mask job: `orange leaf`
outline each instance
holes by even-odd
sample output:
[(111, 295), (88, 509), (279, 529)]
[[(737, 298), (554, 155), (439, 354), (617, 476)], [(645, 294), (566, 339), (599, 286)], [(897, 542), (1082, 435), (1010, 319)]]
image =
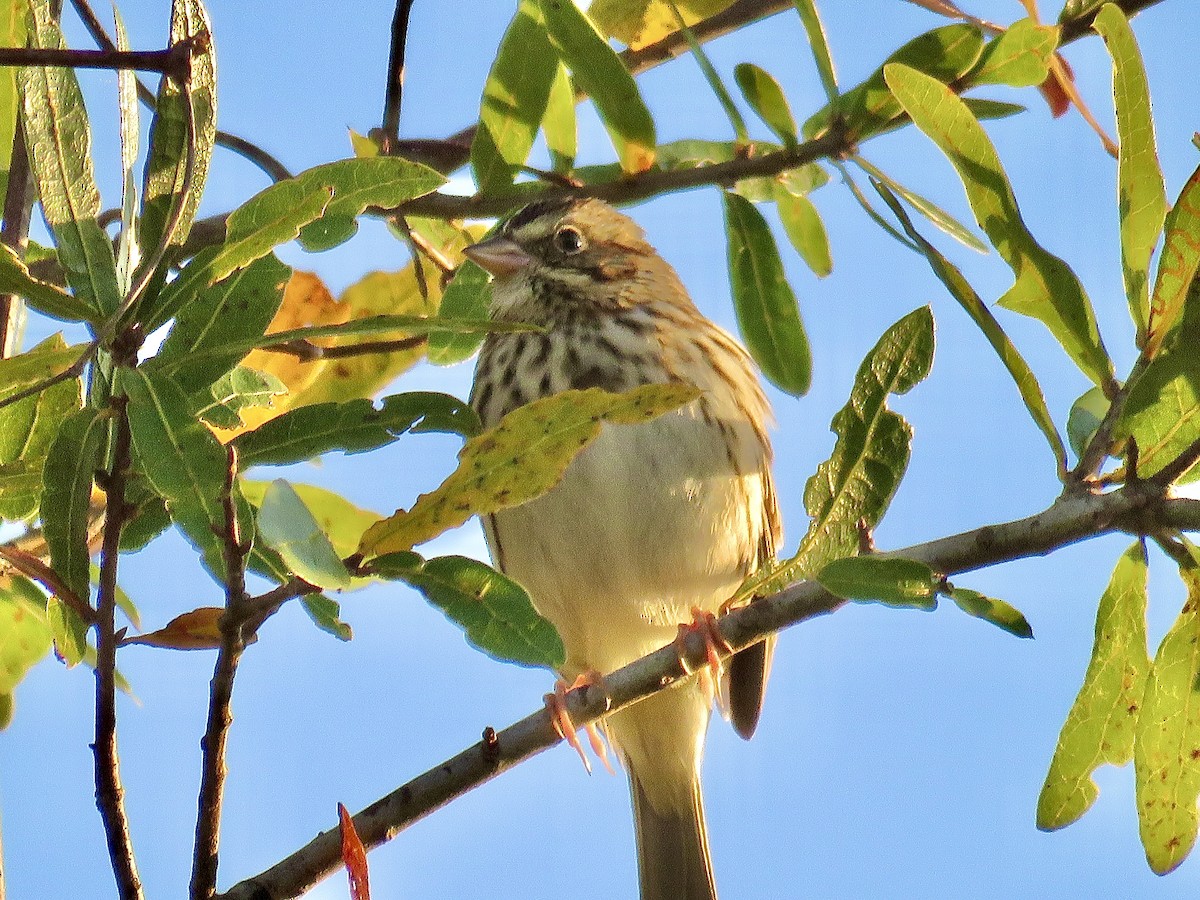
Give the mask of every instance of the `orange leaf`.
[(171, 620), (164, 628), (138, 636), (124, 638), (121, 645), (138, 644), (162, 648), (180, 650), (213, 649), (219, 647), (222, 639), (220, 622), (225, 609), (217, 607), (202, 607), (182, 614)]
[(351, 900), (370, 900), (369, 877), (366, 850), (355, 829), (352, 818), (343, 804), (339, 803), (338, 808), (340, 823), (342, 858), (347, 871), (349, 881)]
[[(1053, 117), (1058, 118), (1065, 114), (1069, 109), (1071, 101), (1069, 92), (1062, 82), (1058, 73), (1052, 68), (1043, 83), (1039, 86), (1039, 90), (1050, 108)], [(1055, 57), (1061, 66), (1061, 72), (1074, 84), (1074, 73), (1066, 59), (1060, 54), (1056, 53)]]

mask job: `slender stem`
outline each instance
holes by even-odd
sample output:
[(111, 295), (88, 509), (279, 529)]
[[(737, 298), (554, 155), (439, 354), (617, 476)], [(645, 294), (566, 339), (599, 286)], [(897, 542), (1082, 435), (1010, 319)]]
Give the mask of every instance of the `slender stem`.
[(226, 773), (226, 747), (232, 719), (231, 705), (234, 680), (247, 637), (246, 622), (249, 609), (245, 578), (245, 562), (250, 549), (240, 535), (234, 492), (238, 469), (235, 449), (231, 445), (227, 448), (228, 460), (225, 484), (221, 499), (224, 516), (222, 539), (225, 574), (226, 608), (220, 623), (221, 641), (211, 683), (207, 725), (202, 742), (202, 773), (199, 793), (193, 868), (190, 890), (191, 900), (207, 900), (215, 894), (218, 865), (220, 819)]
[(264, 346), (262, 350), (290, 354), (303, 361), (312, 361), (326, 359), (345, 358), (371, 354), (399, 352), (414, 349), (424, 344), (428, 336), (421, 335), (391, 340), (371, 341), (332, 347), (323, 347), (306, 340), (297, 340)]
[(181, 81), (189, 76), (193, 41), (188, 39), (163, 50), (148, 51), (84, 50), (49, 48), (0, 48), (0, 66), (42, 66), (99, 69), (131, 69), (160, 72)]
[[(33, 181), (23, 128), (19, 124), (15, 131), (10, 164), (8, 185), (3, 207), (3, 222), (0, 226), (0, 240), (23, 258), (28, 242), (28, 230), (34, 198)], [(0, 298), (0, 359), (16, 354), (18, 349), (21, 308), (22, 301), (16, 294), (2, 294)]]
[(397, 0), (391, 28), (391, 42), (384, 109), (381, 129), (383, 133), (385, 143), (384, 152), (388, 153), (399, 139), (399, 135), (405, 68), (406, 41), (411, 10), (415, 0)]
[(115, 410), (112, 466), (107, 486), (107, 498), (97, 608), (96, 694), (94, 755), (95, 763), (96, 801), (105, 829), (110, 860), (121, 900), (141, 900), (143, 894), (132, 847), (120, 773), (116, 731), (115, 684), (117, 640), (115, 630), (117, 575), (121, 531), (127, 516), (125, 497), (126, 480), (130, 462), (130, 434), (124, 397), (114, 396), (111, 401)]
[[(1129, 488), (1101, 495), (1065, 494), (1048, 508), (1028, 518), (977, 529), (882, 555), (920, 560), (946, 576), (1018, 559), (1044, 554), (1085, 539), (1119, 531), (1139, 533), (1168, 526), (1200, 530), (1200, 501), (1163, 498), (1158, 492)], [(561, 740), (544, 708), (499, 732), (485, 731), (485, 739), (366, 807), (354, 819), (354, 827), (369, 849), (394, 838), (400, 831), (459, 796)], [(592, 686), (569, 691), (565, 701), (572, 720), (580, 727), (663, 689), (685, 673), (677, 645), (662, 648), (605, 677), (603, 687)], [(719, 620), (720, 634), (735, 652), (787, 626), (832, 612), (846, 603), (812, 582), (803, 582), (730, 613)], [(267, 870), (230, 888), (223, 900), (279, 900), (299, 896), (341, 864), (338, 829), (331, 829)], [(691, 670), (704, 661), (706, 651), (702, 637), (693, 634), (687, 638), (684, 656)]]

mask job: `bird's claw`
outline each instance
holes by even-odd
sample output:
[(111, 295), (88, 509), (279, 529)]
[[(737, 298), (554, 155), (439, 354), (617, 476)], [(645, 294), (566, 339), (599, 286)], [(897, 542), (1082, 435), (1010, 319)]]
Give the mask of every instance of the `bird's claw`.
[(692, 607), (692, 623), (679, 625), (675, 643), (682, 667), (690, 675), (694, 670), (689, 667), (686, 655), (686, 644), (687, 636), (692, 633), (699, 634), (704, 642), (706, 658), (705, 664), (699, 668), (699, 677), (702, 688), (709, 697), (714, 699), (722, 714), (727, 717), (727, 702), (722, 689), (724, 668), (721, 657), (722, 652), (727, 655), (732, 653), (733, 649), (723, 636), (717, 626), (717, 619), (713, 613)]
[[(593, 670), (579, 675), (572, 684), (568, 684), (563, 680), (556, 681), (554, 692), (546, 694), (544, 698), (545, 704), (556, 732), (577, 752), (588, 774), (592, 771), (591, 764), (577, 733), (577, 728), (570, 716), (566, 706), (566, 697), (569, 691), (582, 687), (589, 687), (603, 684), (603, 677)], [(584, 728), (593, 754), (598, 758), (610, 774), (616, 774), (610, 761), (606, 747), (595, 723), (589, 722)]]

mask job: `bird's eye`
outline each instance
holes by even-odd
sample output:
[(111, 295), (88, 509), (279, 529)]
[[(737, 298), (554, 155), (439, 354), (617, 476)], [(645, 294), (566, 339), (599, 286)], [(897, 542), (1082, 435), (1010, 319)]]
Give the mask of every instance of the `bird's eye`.
[(557, 249), (566, 254), (575, 254), (584, 249), (585, 243), (583, 236), (577, 229), (568, 226), (559, 229), (554, 236), (554, 243)]

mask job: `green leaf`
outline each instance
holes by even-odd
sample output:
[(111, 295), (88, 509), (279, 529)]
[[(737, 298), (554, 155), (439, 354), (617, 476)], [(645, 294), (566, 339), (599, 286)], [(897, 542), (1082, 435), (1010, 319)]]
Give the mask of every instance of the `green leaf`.
[(329, 249), (349, 239), (358, 230), (354, 219), (369, 206), (394, 207), (407, 200), (429, 193), (445, 182), (444, 176), (426, 167), (397, 157), (345, 159), (317, 166), (266, 188), (229, 215), (225, 242), (206, 263), (204, 277), (207, 284), (212, 284), (263, 256), (276, 246), (300, 237), (304, 248), (312, 251)]
[(637, 174), (650, 168), (654, 161), (656, 139), (654, 122), (641, 96), (635, 81), (620, 58), (584, 13), (570, 0), (539, 0), (550, 37), (562, 60), (570, 70), (576, 84), (591, 98), (612, 140), (623, 169), (627, 174)]
[[(462, 263), (445, 289), (438, 311), (439, 317), (484, 321), (488, 320), (489, 292), (489, 275), (471, 260)], [(483, 334), (456, 334), (447, 331), (431, 333), (427, 346), (427, 359), (435, 365), (450, 365), (463, 361), (475, 353), (483, 339)]]
[(832, 270), (832, 262), (827, 234), (819, 213), (813, 203), (805, 196), (792, 193), (777, 185), (774, 196), (780, 219), (791, 243), (811, 270), (819, 277), (826, 277)]
[(980, 329), (1011, 376), (1035, 424), (1045, 437), (1055, 457), (1060, 476), (1066, 474), (1066, 451), (1046, 403), (1044, 395), (1034, 373), (988, 308), (959, 270), (923, 237), (915, 229), (905, 210), (887, 189), (876, 183), (877, 189), (900, 221), (907, 235), (925, 256), (935, 274)]
[[(102, 317), (113, 312), (120, 306), (112, 245), (97, 220), (100, 200), (92, 168), (90, 128), (80, 88), (72, 68), (27, 66), (18, 69), (23, 91), (26, 138), (44, 216), (55, 237), (59, 257), (68, 281), (80, 301)], [(31, 0), (30, 7), (34, 27), (30, 34), (30, 47), (46, 49), (65, 49), (62, 35), (52, 16), (50, 0)]]
[(783, 142), (787, 146), (795, 146), (797, 139), (796, 124), (786, 99), (777, 81), (766, 71), (751, 63), (741, 63), (734, 68), (735, 79), (745, 98), (754, 111)]
[(801, 18), (822, 84), (827, 97), (832, 103), (839, 95), (834, 67), (824, 29), (814, 0), (794, 0), (794, 4)]
[(51, 638), (44, 611), (33, 597), (41, 596), (40, 591), (26, 579), (19, 576), (0, 577), (0, 695), (9, 695), (23, 679), (31, 667), (45, 657), (50, 648)]
[[(18, 116), (21, 105), (16, 68), (4, 67), (0, 72), (0, 194), (7, 194), (8, 175), (11, 164), (11, 153), (18, 123)], [(0, 5), (0, 46), (11, 47), (25, 47), (27, 35), (27, 2), (12, 2)]]
[(829, 561), (857, 554), (862, 527), (873, 528), (883, 516), (906, 469), (910, 453), (911, 427), (897, 414), (887, 409), (888, 394), (904, 394), (927, 376), (933, 360), (934, 344), (933, 318), (928, 307), (921, 307), (907, 315), (886, 331), (859, 367), (848, 403), (833, 417), (832, 430), (839, 436), (831, 456), (807, 482), (804, 501), (812, 520), (794, 556), (771, 567), (765, 567), (748, 579), (738, 591), (738, 597), (764, 595), (819, 572)]
[(1197, 838), (1197, 801), (1200, 791), (1200, 717), (1200, 691), (1196, 690), (1200, 669), (1200, 571), (1194, 563), (1179, 570), (1187, 590), (1187, 600), (1180, 615), (1160, 645), (1151, 668), (1137, 718), (1134, 751), (1137, 804), (1141, 838), (1151, 870), (1161, 875), (1176, 868), (1190, 852)]
[[(205, 388), (233, 369), (248, 351), (238, 346), (260, 339), (278, 310), (283, 298), (283, 291), (292, 270), (269, 253), (215, 284), (202, 288), (186, 302), (179, 303), (180, 308), (170, 333), (153, 359), (147, 363), (147, 370), (169, 370), (177, 383), (189, 394)], [(172, 287), (163, 292), (168, 297)]]
[(87, 641), (88, 625), (73, 609), (57, 597), (52, 596), (47, 599), (46, 610), (46, 621), (50, 630), (56, 653), (68, 667), (72, 667), (87, 659), (89, 648)]
[(1200, 243), (1195, 239), (1200, 230), (1200, 166), (1192, 174), (1165, 220), (1165, 237), (1150, 305), (1147, 335), (1143, 353), (1148, 357), (1155, 356), (1168, 336), (1183, 318), (1190, 290), (1200, 268)]
[(455, 624), (464, 630), (469, 643), (495, 658), (524, 665), (557, 668), (565, 661), (564, 647), (554, 627), (536, 612), (527, 594), (520, 585), (481, 562), (461, 556), (447, 556), (426, 561), (412, 551), (384, 555), (372, 561), (370, 568), (380, 577), (404, 581), (417, 589)]
[(740, 147), (749, 144), (749, 136), (745, 121), (718, 73), (681, 13), (675, 0), (664, 0), (687, 44), (690, 51), (709, 87), (718, 101), (733, 129), (737, 145)]
[(807, 120), (803, 128), (804, 137), (811, 139), (827, 131), (835, 120), (846, 129), (849, 140), (858, 141), (892, 128), (903, 111), (883, 77), (886, 64), (902, 64), (924, 73), (941, 82), (951, 82), (965, 75), (978, 61), (984, 45), (982, 34), (975, 26), (963, 23), (940, 27), (915, 38), (894, 52), (880, 69), (876, 70), (867, 80), (846, 92)]
[(135, 552), (142, 549), (169, 527), (172, 521), (162, 498), (148, 496), (135, 506), (135, 513), (122, 530), (120, 548), (121, 552)]
[(612, 36), (633, 48), (643, 47), (677, 31), (678, 22), (671, 5), (681, 12), (689, 25), (722, 11), (731, 5), (734, 0), (675, 0), (668, 6), (668, 0), (592, 0), (588, 7), (588, 13), (604, 33)]
[[(137, 191), (134, 170), (138, 154), (139, 128), (137, 86), (134, 70), (122, 69), (117, 71), (122, 179), (121, 227), (116, 260), (118, 291), (124, 297), (130, 292), (137, 260), (136, 219)], [(129, 51), (129, 44), (124, 22), (114, 6), (115, 41), (118, 51)]]
[[(0, 244), (0, 290), (22, 296), (29, 305), (47, 315), (60, 320), (97, 322), (101, 318), (97, 312), (74, 296), (49, 283), (41, 281), (31, 276), (25, 263), (8, 245)], [(0, 69), (0, 80), (5, 73)]]
[(1059, 43), (1060, 29), (1056, 26), (1043, 26), (1031, 19), (1025, 18), (1017, 21), (987, 44), (977, 65), (966, 77), (972, 85), (991, 84), (1002, 84), (1015, 87), (1028, 87), (1041, 85), (1048, 77), (1049, 67)]
[(937, 605), (937, 595), (941, 580), (928, 565), (918, 561), (892, 557), (858, 556), (831, 560), (820, 571), (816, 578), (822, 586), (837, 596), (858, 601), (875, 601), (892, 607), (934, 610)]
[(323, 403), (295, 408), (236, 438), (234, 442), (242, 466), (288, 464), (317, 457), (333, 450), (354, 453), (372, 450), (390, 443), (406, 432), (444, 431), (470, 437), (479, 431), (478, 417), (466, 403), (449, 395), (431, 392), (413, 392), (384, 398), (380, 409), (367, 399)]
[[(225, 531), (225, 520), (222, 499), (226, 484), (228, 462), (225, 450), (213, 434), (196, 416), (184, 391), (169, 377), (136, 369), (120, 369), (117, 374), (117, 386), (128, 398), (128, 413), (135, 467), (165, 500), (173, 520), (202, 553), (206, 567), (219, 580), (223, 579), (224, 565), (221, 535)], [(244, 542), (249, 542), (253, 534), (253, 523), (248, 506), (235, 483), (232, 491), (240, 538)]]
[(1146, 618), (1147, 596), (1147, 568), (1143, 544), (1139, 542), (1130, 547), (1117, 563), (1110, 582), (1099, 603), (1092, 654), (1082, 686), (1065, 721), (1037, 806), (1037, 827), (1050, 831), (1074, 823), (1089, 809), (1100, 791), (1091, 776), (1101, 764), (1123, 766), (1132, 759), (1138, 718), (1151, 666), (1147, 648)]
[(807, 393), (811, 380), (811, 355), (795, 295), (786, 279), (774, 239), (764, 218), (747, 199), (725, 191), (723, 195), (728, 243), (728, 261), (734, 304), (740, 331), (750, 352), (768, 379), (780, 389), (797, 396)]
[(599, 435), (603, 423), (632, 424), (647, 421), (693, 401), (698, 395), (697, 389), (684, 383), (649, 384), (618, 395), (595, 388), (569, 391), (537, 400), (508, 413), (495, 426), (468, 441), (460, 452), (458, 467), (436, 490), (420, 496), (409, 511), (400, 510), (365, 532), (358, 552), (369, 558), (412, 548), (477, 514), (481, 515), (524, 503), (545, 493), (557, 484), (576, 455)]
[[(491, 193), (510, 186), (530, 153), (539, 127), (548, 116), (547, 111), (557, 72), (561, 67), (556, 52), (549, 41), (539, 0), (522, 0), (502, 39), (484, 87), (478, 124), (471, 150), (471, 162), (478, 190), (483, 193)], [(574, 96), (570, 100), (571, 129), (574, 127)], [(556, 124), (562, 121), (561, 97), (559, 99)]]
[(1097, 384), (1104, 385), (1112, 380), (1112, 365), (1099, 335), (1092, 308), (1076, 275), (1064, 261), (1045, 250), (1025, 227), (1010, 184), (990, 139), (959, 98), (944, 85), (922, 73), (900, 65), (886, 66), (886, 81), (918, 127), (934, 141), (954, 165), (961, 178), (978, 223), (1015, 274), (1015, 283), (999, 301), (1002, 306), (1041, 320), (1085, 374)]
[(959, 608), (969, 615), (991, 623), (1015, 636), (1028, 639), (1033, 637), (1033, 631), (1023, 613), (1005, 601), (990, 597), (974, 590), (963, 588), (953, 588), (948, 594)]
[[(268, 406), (272, 405), (275, 398), (287, 394), (289, 389), (275, 374), (238, 366), (212, 384), (206, 393), (213, 398), (213, 402), (196, 411), (198, 415), (218, 428), (237, 429), (242, 426), (241, 411), (248, 408)], [(196, 396), (204, 396), (203, 390)]]
[[(300, 498), (310, 513), (316, 520), (321, 531), (328, 537), (339, 559), (345, 559), (356, 551), (361, 537), (367, 528), (382, 518), (379, 514), (359, 507), (334, 492), (317, 486), (299, 483), (290, 483), (291, 488)], [(242, 478), (239, 482), (243, 495), (249, 504), (256, 509), (260, 507), (271, 482)]]
[(900, 184), (864, 158), (857, 155), (852, 158), (870, 177), (904, 199), (938, 228), (969, 248), (981, 253), (988, 253), (988, 247), (973, 234), (969, 229), (940, 207), (922, 196)]
[(258, 534), (266, 544), (280, 554), (290, 571), (304, 580), (324, 589), (343, 589), (350, 586), (350, 576), (330, 541), (297, 493), (285, 480), (277, 479), (267, 488), (257, 515)]
[(575, 109), (575, 90), (567, 68), (560, 63), (557, 68), (548, 99), (542, 123), (543, 132), (552, 161), (554, 171), (566, 173), (573, 168), (577, 150), (577, 119)]
[(1109, 410), (1110, 404), (1102, 389), (1094, 386), (1078, 398), (1072, 406), (1068, 418), (1066, 431), (1069, 442), (1077, 457), (1082, 457), (1093, 436)]
[(44, 536), (50, 551), (52, 567), (62, 580), (80, 600), (87, 602), (90, 596), (90, 552), (88, 546), (89, 511), (94, 474), (101, 465), (100, 453), (109, 432), (109, 420), (94, 409), (83, 408), (65, 420), (46, 457), (43, 494), (41, 504)]
[(969, 97), (962, 100), (969, 110), (979, 121), (1007, 118), (1025, 112), (1027, 108), (1023, 105), (980, 98), (973, 98)]
[(1119, 7), (1107, 3), (1096, 17), (1093, 27), (1102, 35), (1113, 59), (1113, 87), (1119, 143), (1118, 172), (1119, 209), (1121, 222), (1122, 269), (1128, 301), (1139, 338), (1146, 334), (1149, 303), (1148, 274), (1151, 257), (1163, 226), (1166, 213), (1166, 200), (1163, 176), (1158, 162), (1149, 91), (1144, 66), (1132, 29)]
[(353, 634), (351, 626), (340, 619), (340, 604), (322, 594), (309, 594), (301, 598), (301, 604), (315, 625), (322, 630), (344, 641), (352, 640)]
[[(60, 335), (55, 335), (25, 353), (11, 357), (0, 359), (0, 401), (5, 399), (40, 382), (63, 373), (76, 363), (85, 349), (84, 345), (65, 346)], [(5, 414), (11, 410), (4, 409)]]
[[(188, 101), (178, 83), (165, 76), (161, 79), (151, 128), (149, 149), (145, 168), (140, 236), (143, 248), (148, 252), (160, 245), (177, 196), (183, 194), (181, 214), (171, 243), (182, 243), (187, 237), (205, 186), (216, 136), (216, 73), (210, 22), (203, 3), (198, 0), (173, 0), (170, 31), (171, 42), (175, 44), (192, 38), (203, 51), (193, 55)], [(185, 185), (187, 143), (190, 139), (185, 102), (190, 102), (195, 131), (194, 162), (191, 179)]]

